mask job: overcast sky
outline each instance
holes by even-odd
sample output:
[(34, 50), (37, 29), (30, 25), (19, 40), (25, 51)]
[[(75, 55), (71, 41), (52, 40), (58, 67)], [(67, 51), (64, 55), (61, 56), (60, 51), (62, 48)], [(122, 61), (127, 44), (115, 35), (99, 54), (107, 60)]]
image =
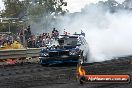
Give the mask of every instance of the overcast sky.
[(0, 0), (0, 10), (4, 9), (4, 2), (3, 4), (2, 0)]
[[(65, 0), (68, 4), (68, 6), (66, 8), (71, 12), (77, 12), (81, 10), (81, 8), (83, 8), (86, 4), (93, 3), (97, 3), (99, 1), (108, 1), (106, 0)], [(3, 5), (2, 0), (0, 0), (0, 9), (1, 11), (4, 7), (4, 3)], [(121, 2), (125, 0), (115, 0), (121, 3)]]
[[(99, 1), (108, 1), (106, 0), (64, 0), (67, 1), (68, 5), (67, 9), (71, 11), (69, 12), (76, 12), (81, 11), (81, 7), (82, 9), (86, 4), (93, 3), (97, 3)], [(118, 1), (120, 3), (121, 3), (125, 0), (115, 0)]]

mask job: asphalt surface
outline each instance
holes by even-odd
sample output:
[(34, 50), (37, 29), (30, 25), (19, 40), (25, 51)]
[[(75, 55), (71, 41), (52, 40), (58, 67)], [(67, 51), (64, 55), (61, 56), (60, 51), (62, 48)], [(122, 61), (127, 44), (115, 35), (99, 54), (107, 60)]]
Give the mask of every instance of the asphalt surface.
[[(60, 65), (58, 66), (54, 66), (44, 67), (36, 63), (28, 64), (26, 63), (22, 65), (8, 66), (0, 66), (0, 88), (132, 88), (132, 82), (124, 84), (108, 84), (102, 83), (104, 84), (87, 83), (82, 85), (80, 84), (79, 83), (76, 78), (76, 66), (64, 66)], [(129, 74), (132, 78), (132, 58), (130, 57), (126, 57), (124, 58), (116, 59), (108, 61), (101, 62), (97, 63), (85, 64), (83, 66), (85, 69), (87, 74)]]

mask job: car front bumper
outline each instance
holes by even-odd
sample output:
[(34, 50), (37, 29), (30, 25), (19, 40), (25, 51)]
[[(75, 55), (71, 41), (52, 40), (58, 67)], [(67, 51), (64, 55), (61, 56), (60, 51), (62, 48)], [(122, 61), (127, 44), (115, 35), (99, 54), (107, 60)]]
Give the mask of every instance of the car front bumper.
[(39, 57), (40, 61), (40, 64), (53, 64), (66, 63), (78, 63), (78, 61), (80, 57), (78, 56), (63, 56), (59, 57)]

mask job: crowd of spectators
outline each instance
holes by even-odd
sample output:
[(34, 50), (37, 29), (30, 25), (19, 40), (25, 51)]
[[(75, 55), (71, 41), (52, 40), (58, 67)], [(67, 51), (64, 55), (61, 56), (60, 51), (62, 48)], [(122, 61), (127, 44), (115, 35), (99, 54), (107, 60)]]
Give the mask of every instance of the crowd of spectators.
[[(17, 35), (7, 33), (6, 35), (6, 33), (2, 34), (0, 34), (0, 46), (1, 46), (0, 48), (6, 48), (4, 47), (8, 48), (12, 48), (12, 46), (15, 42), (15, 46), (17, 46), (17, 48), (22, 48), (24, 47), (33, 48), (37, 48), (46, 46), (47, 44), (51, 44), (50, 43), (53, 39), (57, 39), (59, 35), (58, 29), (57, 31), (54, 27), (51, 33), (43, 33), (38, 36), (33, 35), (31, 32), (30, 26), (29, 26), (24, 30), (20, 30), (20, 32), (16, 34)], [(18, 46), (17, 44), (19, 44), (19, 47)]]
[(43, 33), (38, 36), (36, 36), (32, 35), (32, 36), (28, 38), (27, 42), (27, 46), (30, 48), (37, 48), (47, 46), (45, 45), (50, 44), (53, 39), (57, 39), (59, 35), (59, 33), (54, 27), (52, 33)]
[(14, 49), (18, 48), (22, 48), (21, 43), (20, 45), (20, 40), (19, 36), (8, 33), (1, 33), (0, 36), (0, 49), (7, 49), (14, 48)]

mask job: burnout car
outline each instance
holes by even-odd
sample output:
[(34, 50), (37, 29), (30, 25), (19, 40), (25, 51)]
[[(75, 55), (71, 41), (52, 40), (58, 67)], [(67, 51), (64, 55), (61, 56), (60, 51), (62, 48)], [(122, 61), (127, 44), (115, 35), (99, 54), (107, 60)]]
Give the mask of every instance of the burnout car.
[(85, 40), (83, 35), (79, 34), (75, 34), (73, 35), (60, 35), (59, 38), (55, 39), (52, 40), (47, 46), (48, 47), (43, 47), (41, 50), (39, 60), (40, 58), (40, 64), (43, 65), (61, 64), (62, 63), (78, 63), (78, 62), (80, 59), (84, 61), (86, 61), (86, 59), (87, 55), (83, 53), (85, 48), (86, 51), (87, 49), (86, 50), (87, 44)]

